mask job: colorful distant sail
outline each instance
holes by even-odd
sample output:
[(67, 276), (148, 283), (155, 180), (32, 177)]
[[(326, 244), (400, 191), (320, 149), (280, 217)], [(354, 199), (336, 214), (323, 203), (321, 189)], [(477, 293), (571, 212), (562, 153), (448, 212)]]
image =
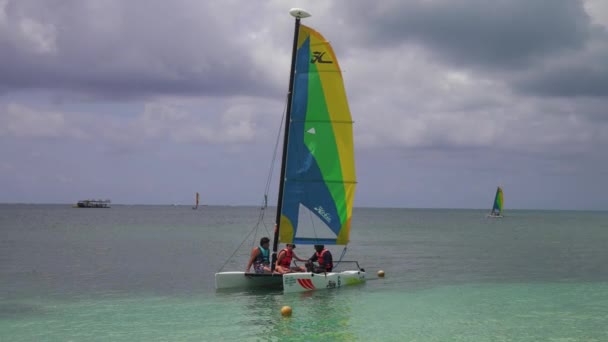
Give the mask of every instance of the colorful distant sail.
[[(352, 122), (341, 72), (337, 59), (331, 46), (321, 34), (309, 27), (301, 25), (299, 32), (291, 116), (287, 149), (286, 170), (280, 226), (280, 242), (287, 243), (341, 245), (347, 244), (349, 240), (351, 218), (356, 184)], [(299, 224), (298, 220), (302, 210), (309, 211), (311, 215), (316, 216), (329, 231), (332, 237), (302, 236), (298, 232)]]
[(494, 201), (492, 210), (490, 214), (490, 215), (495, 216), (502, 216), (503, 206), (503, 191), (501, 187), (497, 187), (496, 193)]

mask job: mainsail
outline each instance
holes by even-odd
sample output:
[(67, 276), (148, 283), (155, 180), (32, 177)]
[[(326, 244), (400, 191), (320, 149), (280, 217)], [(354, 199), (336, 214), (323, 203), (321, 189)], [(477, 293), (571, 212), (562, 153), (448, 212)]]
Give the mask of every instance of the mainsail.
[[(352, 122), (341, 72), (337, 59), (331, 46), (321, 34), (309, 27), (300, 24), (297, 45), (295, 75), (293, 88), (291, 116), (285, 164), (285, 174), (282, 198), (279, 241), (285, 243), (343, 245), (349, 243), (350, 225), (356, 182), (353, 141)], [(298, 232), (301, 211), (309, 211), (311, 215), (316, 216), (329, 233), (330, 237), (304, 236)]]

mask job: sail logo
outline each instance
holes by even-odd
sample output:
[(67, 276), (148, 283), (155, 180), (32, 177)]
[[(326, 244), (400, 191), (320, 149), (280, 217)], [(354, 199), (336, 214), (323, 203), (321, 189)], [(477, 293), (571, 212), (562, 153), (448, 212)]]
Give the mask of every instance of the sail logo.
[(325, 55), (325, 52), (315, 51), (313, 53), (313, 58), (311, 59), (311, 63), (313, 64), (317, 63), (328, 64), (334, 63), (331, 61), (323, 60), (323, 56)]
[(327, 212), (325, 210), (322, 206), (318, 206), (313, 209), (319, 214), (320, 218), (321, 217), (327, 221), (327, 223), (331, 223), (332, 219), (331, 215)]

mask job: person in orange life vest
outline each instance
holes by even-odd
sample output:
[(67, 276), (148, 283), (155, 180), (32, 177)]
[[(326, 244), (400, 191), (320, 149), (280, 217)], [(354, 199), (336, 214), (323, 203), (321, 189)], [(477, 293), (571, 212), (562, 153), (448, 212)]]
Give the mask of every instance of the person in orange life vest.
[[(314, 247), (316, 251), (308, 260), (306, 264), (306, 268), (308, 272), (320, 273), (329, 272), (333, 271), (333, 260), (332, 255), (330, 251), (324, 248), (324, 245), (315, 245)], [(319, 264), (316, 266), (312, 263), (316, 261)]]
[(270, 259), (269, 244), (270, 240), (267, 236), (260, 239), (260, 246), (253, 248), (246, 270), (247, 274), (250, 270), (251, 266), (253, 265), (255, 273), (271, 273), (270, 263)]
[(308, 260), (302, 259), (297, 256), (293, 250), (297, 246), (294, 244), (287, 244), (285, 249), (281, 250), (278, 255), (276, 265), (276, 271), (283, 274), (285, 273), (298, 272), (304, 272), (306, 271), (304, 267), (296, 266), (290, 267), (292, 259), (304, 262)]

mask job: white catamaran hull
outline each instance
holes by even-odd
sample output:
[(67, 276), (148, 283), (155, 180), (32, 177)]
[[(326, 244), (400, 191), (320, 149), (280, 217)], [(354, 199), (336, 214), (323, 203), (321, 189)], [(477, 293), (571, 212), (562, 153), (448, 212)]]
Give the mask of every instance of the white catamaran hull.
[(315, 290), (338, 288), (349, 285), (361, 284), (365, 282), (365, 272), (361, 271), (346, 271), (342, 272), (334, 272), (317, 274), (313, 273), (291, 273), (283, 275), (283, 289), (284, 293), (303, 292)]
[(303, 292), (317, 290), (337, 288), (349, 285), (363, 284), (366, 279), (364, 271), (345, 271), (343, 272), (334, 272), (317, 274), (313, 273), (291, 273), (282, 275), (274, 274), (260, 274), (240, 272), (221, 272), (215, 274), (216, 285), (216, 289), (232, 289), (236, 290), (259, 289), (278, 289), (282, 288), (285, 293)]

